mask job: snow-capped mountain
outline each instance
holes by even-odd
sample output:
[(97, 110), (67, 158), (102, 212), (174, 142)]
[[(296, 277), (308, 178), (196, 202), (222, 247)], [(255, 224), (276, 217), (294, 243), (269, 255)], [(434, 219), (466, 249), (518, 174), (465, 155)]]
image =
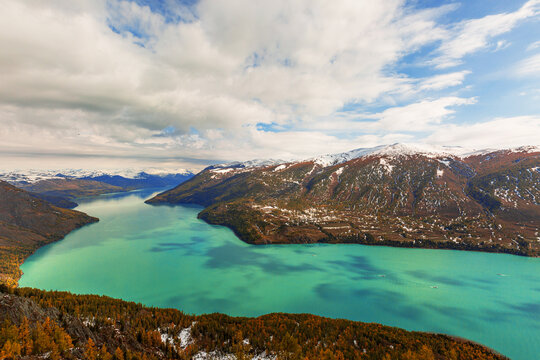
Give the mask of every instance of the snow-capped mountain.
[(246, 169), (284, 164), (290, 164), (306, 162), (313, 162), (324, 167), (340, 164), (354, 159), (372, 156), (390, 157), (412, 156), (419, 155), (432, 158), (442, 158), (447, 157), (464, 158), (472, 156), (477, 156), (500, 152), (536, 152), (540, 151), (540, 146), (526, 146), (510, 148), (493, 149), (495, 148), (479, 149), (469, 148), (458, 146), (440, 146), (423, 144), (407, 143), (397, 143), (389, 145), (383, 145), (367, 148), (359, 148), (345, 152), (339, 153), (321, 155), (307, 159), (297, 160), (265, 159), (260, 159), (245, 161), (239, 161), (208, 166), (205, 170), (233, 168), (231, 169)]
[(78, 169), (63, 169), (46, 171), (40, 170), (8, 171), (0, 173), (0, 179), (29, 192), (34, 196), (60, 207), (71, 208), (77, 206), (76, 199), (82, 197), (99, 195), (100, 194), (146, 188), (162, 188), (173, 187), (187, 180), (193, 176), (191, 172), (181, 169), (172, 173), (158, 169), (147, 169), (143, 171), (134, 169), (112, 170), (101, 171)]
[(0, 180), (15, 184), (31, 184), (42, 180), (61, 179), (91, 179), (101, 177), (121, 177), (127, 179), (146, 179), (154, 177), (157, 178), (169, 178), (172, 176), (191, 176), (194, 174), (190, 171), (185, 169), (168, 170), (157, 168), (134, 169), (136, 168), (99, 170), (79, 169), (71, 169), (44, 170), (33, 169), (17, 170), (0, 170)]
[[(307, 160), (312, 161), (322, 166), (330, 166), (346, 162), (354, 159), (371, 156), (380, 156), (391, 157), (408, 156), (421, 155), (434, 158), (438, 157), (453, 156), (462, 157), (474, 152), (474, 150), (461, 147), (439, 146), (432, 146), (421, 144), (403, 144), (398, 143), (390, 145), (385, 145), (369, 148), (359, 148), (346, 152), (335, 154), (330, 154), (318, 156)], [(490, 150), (481, 150), (489, 152)]]
[(242, 161), (244, 162), (238, 161), (233, 162), (211, 165), (204, 170), (223, 169), (231, 168), (240, 169), (247, 169), (274, 165), (283, 163), (286, 161), (279, 159), (253, 159), (255, 160)]
[(362, 148), (343, 153), (284, 163), (270, 162), (258, 162), (253, 167), (233, 165), (207, 168), (189, 181), (151, 199), (148, 203), (197, 203), (208, 207), (199, 215), (210, 222), (230, 226), (243, 240), (253, 243), (320, 242), (355, 242), (386, 245), (467, 249), (516, 253), (526, 255), (540, 256), (540, 147), (477, 150), (454, 147), (431, 147), (416, 145), (394, 144), (372, 148)]

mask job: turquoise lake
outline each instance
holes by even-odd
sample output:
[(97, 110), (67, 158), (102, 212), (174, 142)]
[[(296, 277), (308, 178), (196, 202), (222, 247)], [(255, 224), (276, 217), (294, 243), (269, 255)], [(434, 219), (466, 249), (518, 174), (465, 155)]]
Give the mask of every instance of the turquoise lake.
[(209, 225), (195, 217), (202, 208), (195, 206), (151, 206), (143, 203), (153, 192), (147, 190), (120, 194), (112, 194), (82, 201), (77, 209), (100, 218), (100, 222), (74, 231), (63, 240), (40, 249), (23, 264), (20, 286), (69, 291), (84, 294), (101, 294), (154, 306), (177, 308), (193, 314), (220, 312), (235, 316), (255, 316), (272, 312), (311, 313), (330, 317), (380, 323), (415, 330), (438, 332), (460, 336), (482, 343), (514, 359), (530, 360), (537, 359), (540, 352), (540, 259), (488, 253), (441, 250), (407, 249), (353, 245), (288, 245), (254, 246), (243, 243), (228, 228)]

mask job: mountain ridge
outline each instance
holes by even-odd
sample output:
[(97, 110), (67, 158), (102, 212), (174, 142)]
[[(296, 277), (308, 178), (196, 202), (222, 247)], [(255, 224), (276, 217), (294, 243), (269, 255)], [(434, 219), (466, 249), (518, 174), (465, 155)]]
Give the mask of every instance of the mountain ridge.
[(319, 157), (295, 162), (266, 164), (258, 167), (226, 166), (207, 168), (188, 181), (147, 201), (151, 204), (170, 203), (196, 203), (207, 207), (198, 216), (211, 223), (229, 226), (243, 240), (254, 244), (304, 242), (347, 242), (396, 246), (464, 249), (538, 256), (540, 252), (540, 240), (538, 233), (540, 218), (540, 147), (533, 147), (478, 151), (461, 151), (460, 155), (449, 155), (447, 151), (435, 151), (394, 144), (390, 146), (356, 150), (334, 155), (329, 159)]
[(335, 165), (358, 158), (377, 155), (386, 156), (423, 155), (433, 157), (443, 157), (447, 156), (463, 158), (473, 156), (507, 151), (512, 152), (536, 152), (540, 151), (540, 145), (532, 145), (503, 148), (485, 148), (481, 149), (469, 148), (458, 146), (439, 146), (423, 144), (409, 143), (393, 143), (395, 144), (381, 145), (373, 147), (359, 148), (343, 152), (325, 154), (307, 158), (294, 160), (268, 159), (257, 159), (245, 161), (237, 161), (212, 165), (203, 170), (218, 168), (248, 168), (313, 161), (323, 166)]

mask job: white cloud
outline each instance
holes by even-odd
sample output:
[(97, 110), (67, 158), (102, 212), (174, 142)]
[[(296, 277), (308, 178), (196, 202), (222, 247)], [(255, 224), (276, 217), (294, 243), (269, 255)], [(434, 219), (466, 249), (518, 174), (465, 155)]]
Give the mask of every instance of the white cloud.
[[(519, 21), (538, 15), (540, 12), (540, 0), (530, 0), (524, 4), (521, 8), (514, 12), (504, 13), (486, 16), (482, 18), (462, 21), (449, 30), (449, 36), (441, 45), (437, 51), (439, 56), (431, 62), (438, 68), (446, 68), (458, 65), (462, 63), (462, 58), (467, 55), (487, 47), (491, 39), (513, 29)], [(496, 45), (497, 49), (500, 46)]]
[(505, 40), (500, 40), (496, 42), (495, 47), (493, 51), (495, 52), (498, 51), (503, 50), (509, 47), (511, 44), (509, 41)]
[[(184, 135), (195, 129), (204, 134), (216, 130), (231, 133), (259, 123), (285, 124), (296, 121), (311, 121), (330, 116), (348, 101), (370, 102), (384, 93), (404, 91), (410, 87), (410, 80), (384, 70), (408, 52), (443, 35), (425, 37), (426, 32), (439, 33), (434, 18), (449, 9), (443, 8), (409, 13), (398, 0), (381, 3), (351, 0), (331, 4), (325, 1), (294, 1), (254, 2), (250, 0), (222, 1), (203, 1), (196, 6), (197, 17), (185, 22), (167, 22), (164, 17), (132, 2), (118, 1), (72, 2), (3, 1), (0, 17), (0, 67), (2, 71), (1, 103), (9, 105), (18, 131), (43, 128), (44, 134), (53, 129), (72, 134), (85, 129), (89, 149), (94, 143), (96, 152), (113, 151), (111, 147), (158, 146), (155, 136), (168, 125)], [(175, 140), (158, 140), (169, 151), (185, 151), (189, 145), (201, 149), (200, 141), (190, 142), (180, 136)], [(24, 144), (29, 137), (20, 134), (19, 141)], [(82, 152), (81, 146), (70, 150)]]
[(536, 41), (528, 45), (527, 49), (525, 50), (530, 51), (536, 49), (540, 47), (540, 40), (538, 41)]
[(449, 87), (457, 86), (462, 84), (465, 78), (465, 76), (471, 73), (470, 71), (461, 71), (450, 73), (437, 75), (426, 79), (421, 82), (419, 86), (420, 90), (440, 90)]
[[(458, 93), (420, 102), (416, 96), (423, 91), (437, 91), (461, 85), (470, 71), (460, 71), (415, 79), (396, 72), (395, 66), (403, 57), (437, 41), (443, 41), (438, 59), (455, 61), (484, 45), (492, 36), (512, 28), (518, 20), (531, 16), (538, 1), (530, 2), (516, 12), (463, 22), (448, 30), (437, 23), (438, 17), (454, 9), (454, 4), (423, 10), (411, 9), (401, 0), (378, 2), (363, 0), (331, 2), (320, 0), (275, 1), (249, 0), (203, 0), (191, 9), (168, 0), (170, 15), (158, 14), (133, 2), (108, 0), (76, 1), (0, 0), (0, 122), (0, 150), (7, 154), (63, 154), (88, 157), (137, 158), (143, 161), (201, 161), (208, 159), (230, 160), (257, 157), (307, 156), (388, 142), (413, 140), (410, 132), (432, 130), (454, 114), (456, 106), (474, 104), (474, 98), (462, 98)], [(396, 102), (410, 104), (367, 115), (359, 122), (357, 113), (344, 115), (338, 111), (346, 104), (372, 105), (382, 98), (385, 104)], [(283, 131), (278, 133), (256, 130), (259, 123), (272, 124)], [(458, 32), (464, 41), (463, 52), (449, 39)], [(184, 21), (169, 21), (168, 16), (180, 16)]]
[(527, 58), (518, 63), (516, 67), (515, 71), (518, 76), (540, 76), (540, 54), (538, 54)]
[(349, 112), (343, 112), (316, 123), (305, 124), (304, 130), (318, 131), (349, 138), (350, 134), (361, 133), (369, 134), (371, 144), (373, 139), (381, 141), (385, 135), (387, 141), (391, 138), (396, 140), (409, 141), (414, 140), (417, 136), (412, 134), (435, 130), (441, 123), (452, 118), (457, 106), (470, 105), (476, 103), (476, 98), (449, 97), (424, 100), (406, 105), (391, 107), (377, 113), (364, 113), (360, 114), (355, 111)]
[(478, 149), (494, 147), (500, 148), (520, 146), (525, 144), (532, 145), (539, 145), (540, 123), (540, 116), (519, 116), (521, 117), (498, 118), (488, 121), (469, 124), (452, 124), (440, 126), (433, 134), (424, 139), (425, 142), (446, 145), (459, 145)]
[(445, 97), (434, 100), (426, 100), (400, 107), (389, 108), (380, 113), (369, 116), (378, 120), (375, 124), (375, 128), (382, 129), (389, 131), (425, 131), (431, 129), (436, 125), (438, 125), (445, 119), (455, 113), (454, 107), (464, 105), (475, 104), (476, 98)]

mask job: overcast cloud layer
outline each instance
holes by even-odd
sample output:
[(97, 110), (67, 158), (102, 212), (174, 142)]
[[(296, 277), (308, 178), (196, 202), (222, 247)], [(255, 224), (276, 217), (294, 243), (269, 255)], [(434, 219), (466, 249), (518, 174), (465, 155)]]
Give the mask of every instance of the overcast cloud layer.
[[(422, 142), (480, 148), (536, 144), (540, 143), (540, 91), (539, 0), (512, 2), (511, 6), (495, 13), (490, 9), (465, 19), (457, 2), (423, 9), (414, 2), (353, 0), (328, 1), (306, 0), (215, 0), (186, 5), (177, 1), (160, 2), (161, 6), (144, 1), (22, 1), (0, 0), (0, 155), (7, 166), (35, 166), (60, 159), (66, 163), (46, 166), (113, 166), (158, 164), (198, 169), (212, 161), (245, 160), (252, 158), (298, 158), (396, 142)], [(499, 110), (502, 97), (519, 96), (522, 103)], [(527, 31), (527, 37), (514, 33), (527, 26), (538, 31)]]

